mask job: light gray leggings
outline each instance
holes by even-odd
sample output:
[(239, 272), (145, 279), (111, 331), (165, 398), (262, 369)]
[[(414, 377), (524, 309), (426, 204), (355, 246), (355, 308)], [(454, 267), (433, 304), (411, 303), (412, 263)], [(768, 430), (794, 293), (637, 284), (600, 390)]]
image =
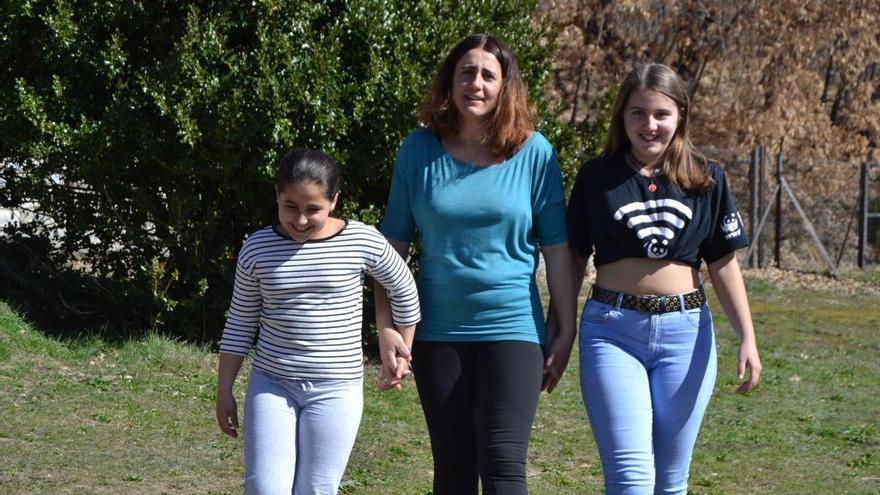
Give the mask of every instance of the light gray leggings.
[(355, 440), (363, 409), (363, 397), (362, 380), (288, 380), (253, 370), (245, 401), (244, 422), (245, 468), (245, 493), (251, 495), (267, 495), (336, 494)]

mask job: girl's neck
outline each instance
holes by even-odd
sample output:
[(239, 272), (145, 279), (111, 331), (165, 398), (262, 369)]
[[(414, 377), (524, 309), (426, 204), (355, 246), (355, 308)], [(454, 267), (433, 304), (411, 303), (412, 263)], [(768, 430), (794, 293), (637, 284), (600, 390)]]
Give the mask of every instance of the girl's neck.
[(334, 217), (328, 217), (323, 227), (320, 232), (316, 232), (313, 239), (323, 239), (331, 237), (341, 232), (346, 224), (344, 220)]
[(631, 147), (627, 152), (627, 153), (634, 161), (637, 164), (641, 167), (662, 166), (665, 157), (665, 153), (652, 157), (642, 157), (637, 155)]
[(663, 155), (651, 162), (646, 162), (641, 160), (629, 149), (625, 154), (625, 160), (630, 167), (640, 174), (649, 177), (661, 174), (663, 171)]
[(320, 241), (334, 236), (340, 233), (347, 226), (347, 221), (333, 217), (328, 217), (320, 230), (313, 232), (305, 238), (299, 235), (295, 235), (282, 225), (278, 224), (273, 226), (273, 230), (294, 241), (300, 243), (305, 243), (311, 241)]

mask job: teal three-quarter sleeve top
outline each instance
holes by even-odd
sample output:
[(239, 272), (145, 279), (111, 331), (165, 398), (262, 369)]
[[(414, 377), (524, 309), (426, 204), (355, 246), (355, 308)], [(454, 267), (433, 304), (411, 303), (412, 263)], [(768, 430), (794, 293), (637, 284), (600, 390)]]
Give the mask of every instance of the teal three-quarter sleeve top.
[(553, 148), (536, 130), (521, 148), (504, 162), (489, 166), (474, 166), (451, 157), (432, 130), (418, 129), (405, 139), (397, 155), (389, 198), (381, 231), (389, 239), (411, 243), (417, 232), (421, 242), (418, 283), (422, 317), (416, 332), (416, 340), (456, 342), (514, 340), (544, 343), (544, 317), (536, 282), (539, 247), (556, 245), (566, 241), (565, 201), (561, 173)]

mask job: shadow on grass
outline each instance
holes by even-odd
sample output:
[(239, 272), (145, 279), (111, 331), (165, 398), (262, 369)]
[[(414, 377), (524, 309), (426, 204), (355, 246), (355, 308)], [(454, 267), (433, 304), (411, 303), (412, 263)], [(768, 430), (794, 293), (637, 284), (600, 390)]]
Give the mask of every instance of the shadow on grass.
[[(208, 346), (215, 350), (221, 335), (231, 292), (228, 280), (214, 281), (201, 297), (178, 302), (165, 302), (149, 289), (149, 283), (142, 279), (121, 277), (97, 277), (85, 272), (52, 249), (51, 241), (43, 238), (0, 238), (0, 298), (44, 335), (74, 342), (97, 338), (111, 345), (117, 345), (155, 333), (172, 339)], [(363, 332), (364, 353), (370, 361), (379, 362), (378, 345), (372, 296), (372, 283), (367, 283), (365, 288), (363, 321), (368, 323)]]
[(0, 299), (4, 300), (18, 313), (46, 335), (75, 341), (97, 337), (109, 342), (119, 342), (143, 336), (150, 327), (149, 315), (152, 309), (144, 296), (135, 292), (130, 285), (107, 279), (99, 280), (81, 271), (71, 268), (66, 261), (49, 255), (45, 239), (0, 239)]

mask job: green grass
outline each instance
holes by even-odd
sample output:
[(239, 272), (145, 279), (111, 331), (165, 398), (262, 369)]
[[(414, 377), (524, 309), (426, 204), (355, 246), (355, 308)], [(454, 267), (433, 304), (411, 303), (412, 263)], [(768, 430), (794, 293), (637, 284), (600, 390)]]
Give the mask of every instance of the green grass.
[(209, 416), (213, 399), (213, 370), (215, 357), (201, 349), (183, 345), (155, 336), (120, 346), (110, 346), (95, 338), (65, 343), (47, 339), (16, 316), (6, 305), (0, 305), (0, 348), (4, 349), (0, 363), (0, 417), (6, 418), (0, 428), (0, 454), (4, 465), (0, 473), (0, 493), (230, 493), (241, 473), (239, 447), (216, 436)]
[[(47, 338), (0, 302), (0, 460), (0, 494), (93, 493), (241, 493), (242, 443), (223, 436), (215, 427), (213, 409), (215, 354), (157, 336), (123, 344), (109, 344), (94, 336), (64, 342)], [(698, 442), (691, 471), (691, 494), (880, 494), (880, 301), (874, 296), (799, 289), (781, 289), (761, 280), (750, 280), (749, 291), (765, 370), (762, 385), (748, 396), (735, 394), (735, 339), (715, 300), (720, 376)], [(400, 392), (377, 393), (377, 367), (368, 365), (364, 419), (341, 490), (342, 494), (430, 494), (431, 467), (430, 448), (413, 383)], [(532, 435), (528, 470), (530, 494), (601, 494), (601, 467), (581, 401), (575, 355), (563, 381), (554, 394), (542, 396)], [(240, 377), (237, 393), (241, 398), (246, 377)]]
[(880, 287), (880, 269), (853, 269), (847, 271), (845, 275), (855, 280)]

